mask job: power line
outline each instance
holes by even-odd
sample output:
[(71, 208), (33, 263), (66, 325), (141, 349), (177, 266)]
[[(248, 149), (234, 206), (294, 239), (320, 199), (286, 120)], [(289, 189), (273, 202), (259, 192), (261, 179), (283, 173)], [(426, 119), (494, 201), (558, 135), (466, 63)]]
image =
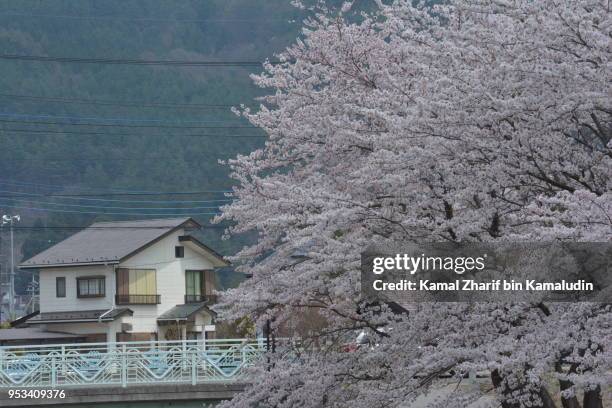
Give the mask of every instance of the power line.
[(162, 161), (173, 160), (177, 160), (185, 162), (201, 161), (201, 158), (170, 157), (142, 157), (138, 158), (122, 157), (97, 157), (75, 158), (63, 158), (59, 159), (44, 157), (42, 158), (4, 159), (0, 159), (2, 162), (15, 163), (27, 163), (40, 162), (61, 163), (84, 162), (88, 163), (91, 162), (105, 162), (128, 161), (140, 161), (145, 162), (148, 160), (158, 160)]
[(33, 204), (39, 205), (40, 204), (44, 205), (61, 206), (76, 208), (110, 209), (131, 210), (156, 210), (171, 211), (175, 210), (182, 211), (187, 211), (209, 209), (218, 209), (220, 205), (213, 206), (191, 207), (130, 207), (108, 206), (77, 204), (62, 203), (34, 200), (26, 198), (22, 198), (20, 199), (12, 199), (12, 201), (22, 202), (28, 205)]
[(154, 124), (148, 125), (117, 124), (81, 123), (63, 123), (59, 122), (37, 121), (18, 120), (0, 119), (0, 123), (16, 123), (34, 125), (44, 125), (67, 126), (78, 126), (101, 127), (137, 128), (148, 128), (181, 129), (248, 129), (257, 130), (258, 128), (251, 126), (235, 125), (237, 126), (182, 126)]
[[(42, 187), (50, 189), (61, 188), (65, 188), (65, 185), (36, 183), (31, 182), (15, 181), (14, 180), (8, 181), (4, 181), (0, 180), (0, 184), (8, 185), (27, 186), (33, 186)], [(111, 189), (104, 189), (110, 191), (131, 191), (133, 190)], [(85, 187), (85, 189), (92, 190), (104, 190), (100, 189)], [(145, 192), (151, 192), (150, 190)]]
[(240, 22), (244, 23), (249, 22), (257, 23), (280, 22), (294, 23), (296, 20), (288, 19), (205, 19), (169, 19), (150, 17), (137, 17), (139, 18), (120, 16), (88, 16), (66, 15), (33, 14), (27, 13), (4, 12), (6, 13), (0, 13), (0, 16), (30, 17), (43, 18), (67, 19), (82, 20), (106, 20), (129, 21), (139, 21), (162, 22), (185, 23), (231, 23)]
[[(4, 181), (0, 180), (0, 184), (8, 185), (27, 186), (43, 187), (48, 189), (65, 188), (65, 185), (42, 183), (38, 183), (18, 181), (10, 180), (12, 181)], [(148, 191), (128, 189), (108, 188), (94, 188), (86, 186), (82, 189), (89, 190), (100, 192), (106, 191), (111, 192), (142, 193), (160, 194), (164, 194), (168, 193), (172, 194), (175, 192), (152, 191)], [(210, 190), (205, 192), (228, 193), (232, 190), (218, 190), (210, 191)], [(184, 193), (183, 191), (178, 193)]]
[[(207, 203), (227, 203), (233, 201), (230, 199), (208, 200), (129, 200), (107, 199), (80, 197), (55, 197), (60, 199), (69, 200), (104, 202), (133, 203), (143, 204), (141, 203), (153, 204), (184, 204)], [(48, 195), (42, 194), (29, 193), (0, 190), (0, 198), (15, 199), (21, 199), (29, 197), (48, 197)], [(7, 193), (13, 195), (7, 195), (2, 193)]]
[(176, 160), (177, 161), (186, 162), (201, 161), (201, 158), (168, 157), (150, 157), (144, 156), (142, 157), (134, 157), (128, 158), (122, 157), (118, 158), (114, 157), (99, 157), (85, 158), (81, 157), (77, 158), (49, 158), (45, 157), (39, 158), (16, 158), (0, 159), (1, 162), (6, 163), (21, 163), (44, 162), (56, 163), (69, 162), (81, 162), (85, 163), (102, 162), (114, 162), (121, 161), (132, 162), (130, 161), (139, 162), (144, 162), (157, 160), (168, 161)]
[(148, 193), (136, 192), (114, 193), (103, 193), (91, 194), (87, 193), (83, 194), (67, 194), (55, 193), (41, 194), (41, 196), (50, 197), (98, 197), (121, 196), (143, 196), (178, 195), (193, 195), (210, 194), (229, 193), (230, 191), (187, 191), (183, 192), (154, 192)]
[(0, 94), (0, 97), (22, 99), (35, 101), (56, 102), (74, 104), (84, 104), (108, 106), (136, 107), (141, 108), (159, 108), (182, 109), (227, 109), (241, 104), (242, 103), (228, 104), (197, 104), (175, 103), (159, 103), (144, 101), (118, 101), (91, 99), (56, 97), (50, 97), (14, 94)]
[[(137, 226), (94, 226), (96, 227), (88, 226), (22, 226), (18, 227), (14, 227), (14, 230), (61, 230), (80, 230), (84, 229), (105, 230), (121, 229), (122, 230), (155, 229), (168, 229), (168, 227)], [(217, 229), (224, 229), (230, 227), (229, 225), (205, 225), (201, 227), (190, 227), (185, 229), (194, 230)]]
[[(61, 116), (45, 114), (25, 114), (10, 112), (0, 112), (0, 116), (4, 117), (25, 119), (26, 120), (36, 120), (40, 119), (45, 120), (58, 120), (81, 121), (116, 122), (134, 123), (163, 123), (180, 126), (187, 124), (207, 125), (211, 123), (230, 124), (234, 124), (234, 122), (225, 120), (186, 121), (169, 121), (162, 119), (151, 119), (129, 118), (107, 118), (93, 117), (71, 116)], [(120, 123), (111, 123), (115, 125)]]
[[(115, 137), (124, 136), (130, 137), (147, 136), (162, 136), (170, 138), (175, 137), (210, 137), (233, 138), (266, 138), (265, 134), (260, 135), (250, 134), (241, 135), (235, 134), (210, 134), (206, 133), (198, 134), (174, 134), (170, 135), (166, 134), (158, 135), (160, 134), (153, 134), (117, 133), (100, 132), (78, 131), (48, 130), (30, 129), (0, 128), (0, 132), (27, 133), (25, 134), (42, 135), (65, 134), (73, 134), (87, 136), (111, 136)], [(212, 127), (211, 129), (232, 129), (236, 127)], [(1, 118), (0, 122), (4, 122)], [(256, 129), (251, 127), (250, 127), (250, 129)]]
[[(261, 67), (264, 61), (231, 61), (227, 60), (213, 61), (195, 61), (173, 60), (153, 60), (114, 58), (92, 58), (70, 57), (57, 57), (33, 55), (0, 54), (0, 59), (33, 62), (47, 62), (66, 63), (89, 64), (120, 65), (162, 66), (210, 67)], [(272, 64), (278, 64), (278, 61), (267, 61)]]
[(121, 212), (103, 212), (85, 211), (73, 210), (51, 209), (42, 208), (25, 206), (15, 205), (0, 204), (7, 208), (20, 209), (35, 211), (55, 213), (72, 213), (79, 214), (102, 215), (118, 215), (123, 216), (127, 215), (134, 216), (152, 216), (175, 217), (202, 215), (209, 215), (211, 216), (220, 215), (220, 213), (207, 212), (189, 213), (180, 214), (158, 213), (143, 213)]

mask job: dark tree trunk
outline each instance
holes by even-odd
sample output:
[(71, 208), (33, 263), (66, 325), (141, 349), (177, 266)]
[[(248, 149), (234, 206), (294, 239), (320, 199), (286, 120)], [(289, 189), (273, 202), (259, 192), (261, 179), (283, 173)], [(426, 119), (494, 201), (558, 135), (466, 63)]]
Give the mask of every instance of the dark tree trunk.
[[(581, 408), (577, 397), (575, 395), (568, 399), (561, 397), (562, 408)], [(568, 380), (559, 380), (560, 391), (562, 392), (572, 387), (573, 383)], [(563, 373), (562, 365), (559, 362), (555, 364), (555, 370), (559, 373)], [(576, 367), (573, 364), (570, 368), (570, 373), (574, 372)]]
[[(493, 386), (497, 389), (501, 387), (503, 380), (498, 370), (496, 369), (491, 372), (491, 378)], [(503, 408), (516, 408), (517, 406), (516, 404), (512, 404), (505, 401), (502, 401), (501, 406)], [(504, 395), (508, 392), (502, 392), (502, 395)]]
[(548, 391), (545, 387), (541, 387), (540, 390), (539, 395), (541, 399), (543, 404), (542, 407), (545, 408), (557, 408), (556, 405), (553, 400)]
[(583, 404), (583, 408), (603, 408), (603, 404), (600, 387), (599, 386), (593, 390), (587, 391), (584, 394)]
[[(589, 391), (585, 391), (583, 399), (583, 408), (603, 408), (603, 403), (601, 393), (601, 389), (598, 385), (597, 387)], [(592, 344), (589, 340), (589, 344), (588, 348), (580, 350), (580, 355), (584, 357), (586, 350), (592, 347)], [(601, 345), (597, 345), (596, 353), (602, 352), (603, 350)]]

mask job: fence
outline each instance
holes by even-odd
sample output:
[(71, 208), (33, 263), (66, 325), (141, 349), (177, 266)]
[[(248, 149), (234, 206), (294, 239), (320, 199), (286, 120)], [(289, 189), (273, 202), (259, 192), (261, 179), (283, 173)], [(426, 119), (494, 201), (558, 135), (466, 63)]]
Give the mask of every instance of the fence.
[(265, 341), (249, 339), (225, 339), (223, 340), (203, 340), (101, 343), (0, 347), (0, 388), (28, 387), (59, 388), (74, 386), (109, 385), (120, 385), (125, 387), (131, 384), (166, 383), (189, 383), (194, 384), (207, 382), (236, 381), (243, 376), (245, 368), (255, 363), (265, 350)]

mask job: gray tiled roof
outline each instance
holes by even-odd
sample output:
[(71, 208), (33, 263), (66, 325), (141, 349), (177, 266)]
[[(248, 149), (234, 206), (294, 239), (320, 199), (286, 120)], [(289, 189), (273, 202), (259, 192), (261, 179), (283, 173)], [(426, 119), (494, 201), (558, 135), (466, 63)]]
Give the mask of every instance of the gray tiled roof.
[(178, 305), (167, 311), (158, 317), (157, 320), (183, 320), (187, 319), (193, 315), (201, 310), (206, 309), (207, 312), (213, 313), (206, 306), (206, 302), (202, 302), (198, 303), (190, 303), (186, 304)]
[(42, 313), (28, 320), (28, 323), (33, 324), (38, 323), (58, 321), (74, 321), (93, 320), (110, 321), (114, 320), (125, 313), (133, 313), (129, 308), (117, 308), (109, 312), (109, 309), (99, 310), (78, 311), (58, 312), (52, 312)]
[(188, 226), (199, 226), (196, 222), (189, 217), (178, 218), (158, 219), (113, 222), (98, 222), (60, 242), (48, 249), (23, 262), (20, 267), (24, 268), (57, 266), (62, 265), (116, 263), (127, 256), (135, 252), (169, 232), (183, 225)]

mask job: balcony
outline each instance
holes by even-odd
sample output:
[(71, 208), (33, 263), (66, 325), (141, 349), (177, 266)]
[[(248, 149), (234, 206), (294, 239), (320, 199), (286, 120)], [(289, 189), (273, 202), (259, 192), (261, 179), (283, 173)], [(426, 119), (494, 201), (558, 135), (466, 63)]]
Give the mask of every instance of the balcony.
[(201, 302), (214, 303), (218, 300), (216, 295), (185, 295), (185, 303), (196, 303)]
[(132, 294), (127, 295), (115, 295), (115, 301), (117, 305), (146, 305), (161, 304), (161, 295), (148, 295)]

